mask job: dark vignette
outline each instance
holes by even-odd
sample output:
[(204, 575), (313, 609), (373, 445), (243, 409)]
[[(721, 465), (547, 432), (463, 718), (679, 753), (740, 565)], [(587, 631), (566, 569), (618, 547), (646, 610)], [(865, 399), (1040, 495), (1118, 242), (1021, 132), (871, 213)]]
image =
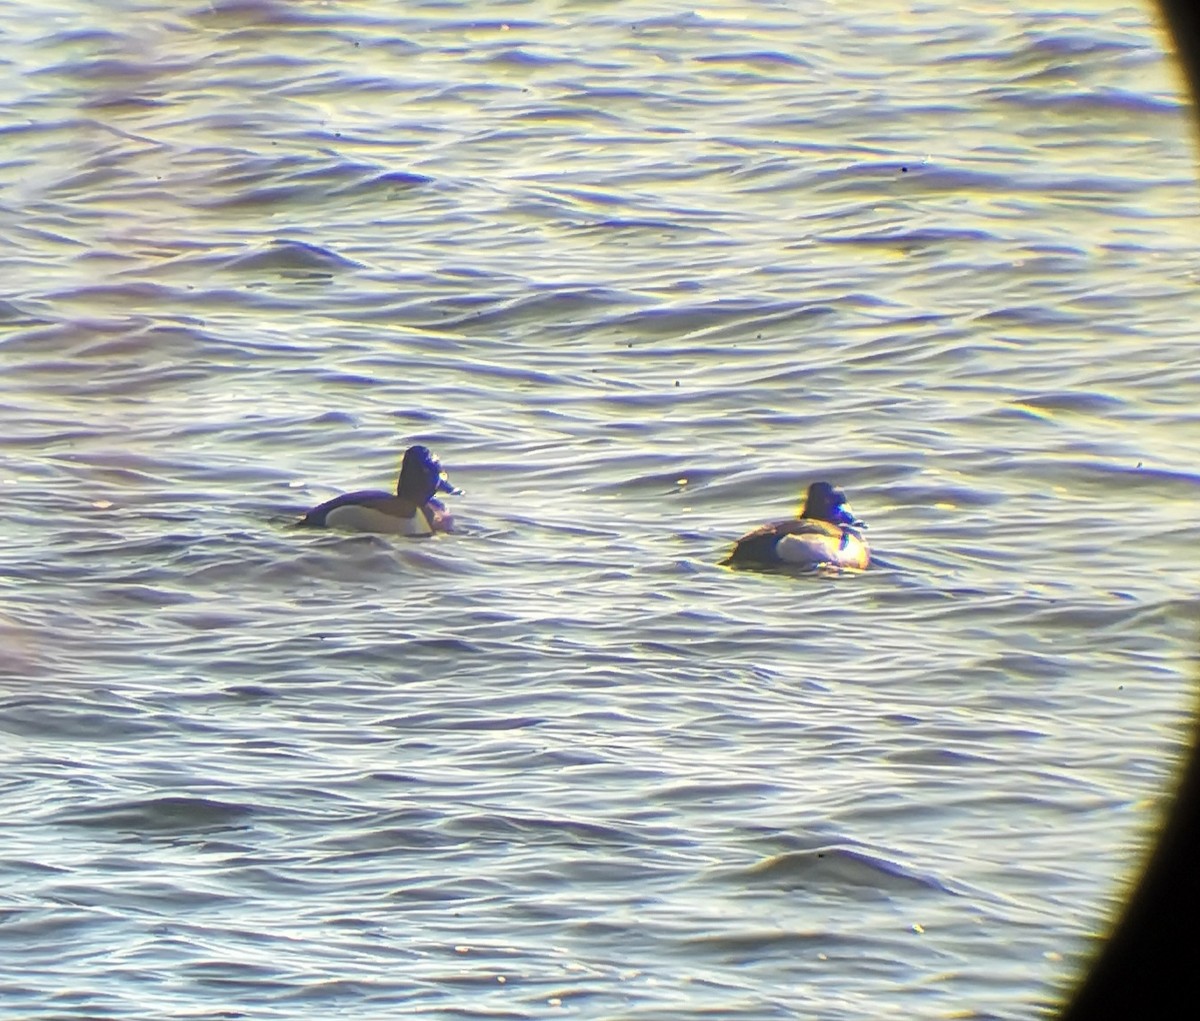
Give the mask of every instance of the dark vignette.
[[(1143, 874), (1114, 929), (1061, 1014), (1062, 1021), (1089, 1021), (1102, 1018), (1151, 1019), (1193, 1016), (1200, 1001), (1200, 704), (1196, 706), (1192, 729), (1191, 754), (1182, 771), (1179, 788)], [(1195, 117), (1200, 105), (1200, 4), (1195, 0), (1157, 0), (1161, 15), (1170, 32), (1193, 99), (1192, 145), (1200, 145), (1200, 126)], [(1195, 669), (1200, 675), (1200, 656)]]

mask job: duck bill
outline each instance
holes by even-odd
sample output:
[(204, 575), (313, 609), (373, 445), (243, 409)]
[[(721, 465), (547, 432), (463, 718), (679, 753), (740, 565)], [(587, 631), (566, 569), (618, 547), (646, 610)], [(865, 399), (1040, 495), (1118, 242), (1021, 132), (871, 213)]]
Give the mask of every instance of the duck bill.
[(866, 526), (864, 522), (857, 518), (848, 502), (843, 502), (834, 509), (834, 519), (835, 523), (847, 526), (853, 528), (865, 528)]

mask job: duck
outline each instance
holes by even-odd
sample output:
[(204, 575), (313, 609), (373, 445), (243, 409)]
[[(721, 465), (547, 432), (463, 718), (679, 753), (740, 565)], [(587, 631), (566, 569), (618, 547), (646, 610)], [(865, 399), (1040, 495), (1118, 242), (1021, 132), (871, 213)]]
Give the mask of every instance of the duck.
[(796, 518), (763, 525), (740, 537), (724, 564), (738, 566), (783, 566), (818, 567), (825, 566), (863, 570), (870, 563), (870, 550), (860, 531), (867, 526), (854, 515), (843, 492), (826, 481), (816, 481), (808, 487), (802, 508)]
[(424, 445), (413, 445), (405, 451), (395, 493), (379, 490), (365, 490), (342, 494), (308, 511), (298, 523), (303, 526), (324, 527), (361, 532), (415, 536), (425, 536), (452, 530), (452, 518), (435, 493), (461, 495), (463, 491), (450, 483), (438, 457)]

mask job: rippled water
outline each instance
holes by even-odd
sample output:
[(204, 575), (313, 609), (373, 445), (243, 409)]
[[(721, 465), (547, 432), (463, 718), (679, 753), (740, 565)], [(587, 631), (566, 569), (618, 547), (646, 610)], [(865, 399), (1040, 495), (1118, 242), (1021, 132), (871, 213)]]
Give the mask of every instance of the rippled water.
[[(85, 3), (0, 6), (4, 287), (0, 315), (0, 726), (3, 730), (0, 1016), (33, 1017), (1033, 1017), (1075, 970), (1135, 866), (1181, 750), (1197, 584), (1197, 195), (1186, 107), (1146, 10), (1078, 0), (1073, 13), (964, 3), (766, 3), (690, 9), (663, 3)], [(741, 531), (793, 511), (802, 486), (821, 476), (845, 486), (880, 558), (868, 573), (831, 579), (733, 572), (717, 564)], [(457, 535), (429, 542), (292, 531), (293, 517), (339, 490), (390, 485), (404, 446), (433, 445), (459, 486)]]

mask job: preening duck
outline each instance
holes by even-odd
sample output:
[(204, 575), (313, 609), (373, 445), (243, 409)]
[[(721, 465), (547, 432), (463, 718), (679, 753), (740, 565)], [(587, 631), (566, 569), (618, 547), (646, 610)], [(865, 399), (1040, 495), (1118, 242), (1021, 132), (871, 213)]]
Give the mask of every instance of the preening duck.
[(866, 569), (870, 560), (870, 550), (860, 532), (866, 525), (854, 515), (844, 493), (824, 480), (809, 485), (803, 506), (797, 518), (763, 525), (741, 537), (724, 563), (737, 566), (764, 565), (787, 565), (812, 567), (827, 565), (843, 568)]
[(463, 493), (450, 483), (439, 459), (426, 446), (414, 445), (405, 451), (395, 494), (380, 490), (366, 490), (343, 494), (310, 510), (300, 521), (301, 525), (365, 532), (419, 536), (450, 530), (453, 521), (441, 501), (435, 498), (438, 492), (456, 495)]

